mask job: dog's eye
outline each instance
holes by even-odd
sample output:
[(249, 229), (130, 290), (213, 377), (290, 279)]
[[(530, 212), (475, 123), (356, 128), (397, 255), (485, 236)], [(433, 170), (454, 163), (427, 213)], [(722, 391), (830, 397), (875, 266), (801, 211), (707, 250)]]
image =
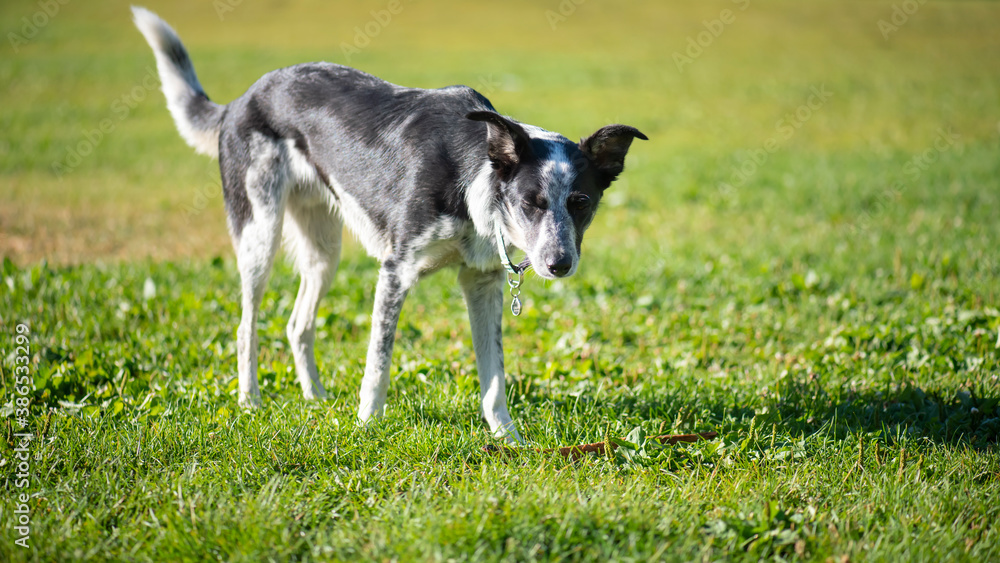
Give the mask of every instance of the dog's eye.
[(588, 196), (581, 194), (573, 194), (567, 201), (567, 208), (571, 211), (582, 211), (588, 209), (590, 205), (590, 199)]
[(548, 201), (542, 194), (536, 194), (525, 199), (523, 203), (524, 207), (529, 210), (546, 210), (548, 207)]

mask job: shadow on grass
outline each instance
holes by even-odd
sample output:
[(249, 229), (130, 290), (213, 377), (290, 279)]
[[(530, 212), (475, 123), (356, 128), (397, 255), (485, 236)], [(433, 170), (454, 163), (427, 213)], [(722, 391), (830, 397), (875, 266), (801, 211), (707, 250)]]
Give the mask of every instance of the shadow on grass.
[[(783, 384), (781, 395), (762, 398), (757, 395), (722, 394), (717, 391), (706, 397), (679, 393), (648, 393), (602, 401), (577, 392), (569, 393), (536, 389), (512, 397), (512, 408), (530, 412), (554, 411), (553, 416), (565, 420), (579, 420), (581, 416), (617, 421), (629, 421), (645, 426), (648, 432), (662, 431), (675, 432), (717, 431), (723, 434), (765, 428), (786, 436), (807, 436), (822, 432), (835, 439), (843, 439), (858, 433), (875, 434), (888, 443), (915, 438), (955, 446), (963, 444), (977, 448), (995, 447), (1000, 440), (1000, 398), (986, 396), (981, 388), (941, 388), (930, 390), (909, 384), (891, 386), (881, 391), (873, 390), (853, 391), (845, 389), (830, 392), (817, 382), (804, 379)], [(648, 427), (644, 422), (666, 421), (665, 428)]]

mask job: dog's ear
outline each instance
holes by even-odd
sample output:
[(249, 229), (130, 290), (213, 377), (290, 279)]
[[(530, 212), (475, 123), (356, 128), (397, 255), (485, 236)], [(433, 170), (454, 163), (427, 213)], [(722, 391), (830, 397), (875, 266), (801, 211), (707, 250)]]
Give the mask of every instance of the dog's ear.
[(646, 136), (634, 127), (618, 124), (614, 124), (603, 127), (590, 136), (581, 140), (579, 146), (581, 150), (588, 158), (609, 185), (623, 170), (625, 157), (634, 138), (649, 140)]
[(466, 116), (470, 120), (486, 122), (488, 131), (488, 155), (494, 168), (499, 172), (502, 178), (508, 179), (519, 164), (530, 150), (530, 138), (526, 132), (519, 124), (496, 113), (488, 111), (469, 112)]

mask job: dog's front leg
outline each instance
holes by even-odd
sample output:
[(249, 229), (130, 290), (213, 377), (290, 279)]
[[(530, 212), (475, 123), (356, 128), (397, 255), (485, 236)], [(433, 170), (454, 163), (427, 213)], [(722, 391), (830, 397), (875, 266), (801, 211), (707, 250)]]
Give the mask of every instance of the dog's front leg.
[(510, 416), (506, 403), (504, 362), (502, 344), (503, 291), (504, 271), (484, 272), (463, 266), (459, 273), (459, 280), (467, 303), (481, 387), (481, 402), (483, 414), (495, 436), (505, 438), (509, 441), (521, 443), (521, 438)]
[(398, 270), (398, 264), (393, 260), (388, 260), (382, 265), (376, 287), (370, 340), (367, 354), (365, 370), (359, 395), (360, 401), (358, 416), (362, 424), (382, 414), (386, 400), (389, 381), (389, 373), (396, 329), (402, 306), (412, 281), (405, 283)]

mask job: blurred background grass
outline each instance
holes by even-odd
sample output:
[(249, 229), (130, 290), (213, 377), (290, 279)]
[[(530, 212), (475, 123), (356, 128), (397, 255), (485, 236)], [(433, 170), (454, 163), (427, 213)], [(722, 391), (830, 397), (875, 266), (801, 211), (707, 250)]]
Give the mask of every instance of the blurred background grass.
[[(903, 174), (902, 165), (932, 144), (942, 129), (959, 135), (949, 174), (995, 175), (1000, 116), (1000, 37), (992, 28), (1000, 12), (995, 2), (936, 2), (924, 4), (886, 40), (877, 24), (894, 16), (891, 2), (752, 1), (672, 2), (408, 2), (353, 56), (343, 50), (388, 2), (240, 1), (147, 3), (177, 29), (190, 51), (203, 85), (214, 100), (228, 103), (268, 70), (314, 59), (346, 63), (399, 84), (431, 88), (462, 82), (485, 92), (502, 112), (576, 138), (612, 121), (636, 125), (652, 139), (635, 146), (609, 211), (598, 220), (592, 240), (635, 245), (657, 238), (661, 245), (729, 246), (754, 235), (783, 243), (804, 228), (835, 231), (854, 225)], [(69, 2), (48, 18), (35, 2), (6, 2), (0, 8), (5, 53), (0, 60), (0, 198), (0, 253), (22, 264), (45, 258), (58, 263), (150, 257), (156, 259), (229, 255), (215, 162), (195, 155), (177, 136), (160, 94), (141, 86), (154, 58), (131, 24), (127, 1)], [(806, 102), (813, 87), (828, 89), (833, 97), (807, 120), (734, 195), (718, 190), (753, 151), (776, 135), (776, 122)], [(952, 206), (957, 213), (996, 213), (996, 185), (961, 189), (958, 198), (931, 198), (930, 204)], [(679, 69), (674, 58), (727, 8), (736, 18), (690, 62)], [(62, 174), (52, 172), (106, 118), (115, 126), (76, 167)], [(897, 198), (909, 219), (927, 195), (910, 182)], [(899, 217), (880, 210), (876, 218), (895, 223)], [(47, 22), (29, 38), (31, 20)]]

